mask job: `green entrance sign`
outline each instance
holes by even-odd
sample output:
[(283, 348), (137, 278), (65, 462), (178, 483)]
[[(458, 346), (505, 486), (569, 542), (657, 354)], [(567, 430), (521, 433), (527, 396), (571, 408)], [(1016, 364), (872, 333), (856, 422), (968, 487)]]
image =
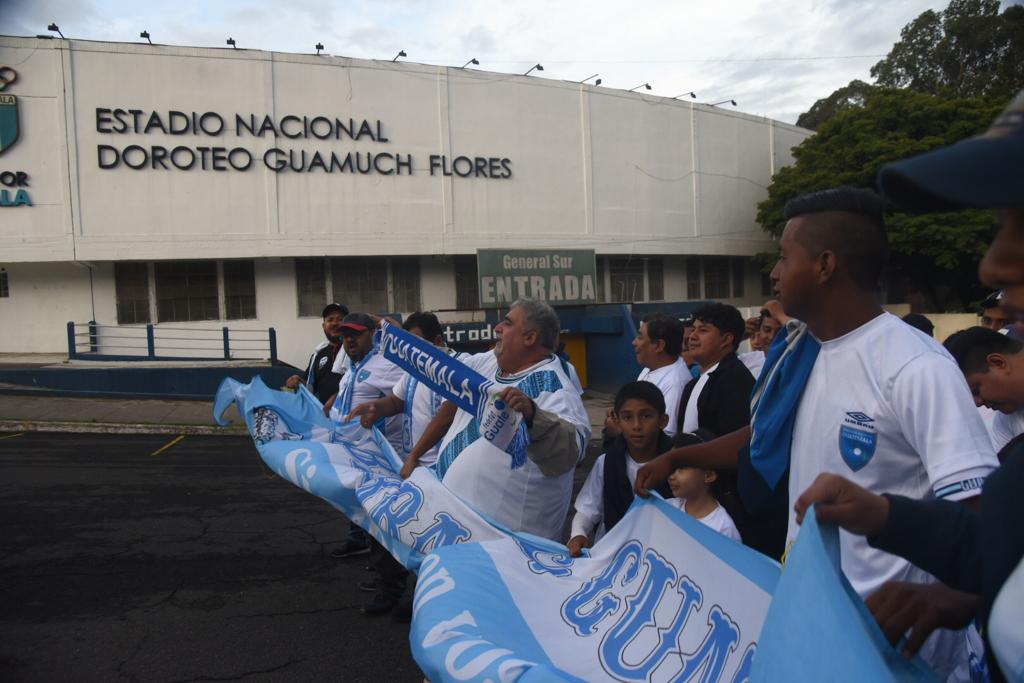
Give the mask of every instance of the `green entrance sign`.
[(480, 303), (483, 308), (504, 308), (519, 298), (529, 297), (545, 301), (552, 305), (579, 305), (596, 303), (596, 262), (593, 250), (520, 250), (485, 249), (477, 251)]

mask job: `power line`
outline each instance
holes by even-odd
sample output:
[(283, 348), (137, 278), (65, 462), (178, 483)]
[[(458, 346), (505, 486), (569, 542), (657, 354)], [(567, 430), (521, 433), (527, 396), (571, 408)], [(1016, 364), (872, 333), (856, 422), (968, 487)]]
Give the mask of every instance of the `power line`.
[[(557, 64), (671, 64), (696, 63), (742, 63), (765, 62), (810, 61), (871, 59), (885, 58), (888, 54), (867, 54), (863, 55), (804, 56), (791, 56), (736, 58), (688, 58), (665, 60), (593, 60), (587, 59), (559, 60), (545, 59), (544, 63)], [(525, 60), (512, 60), (486, 59), (489, 64), (524, 64), (535, 61), (534, 59)], [(444, 63), (450, 60), (436, 59), (426, 59), (426, 61)]]

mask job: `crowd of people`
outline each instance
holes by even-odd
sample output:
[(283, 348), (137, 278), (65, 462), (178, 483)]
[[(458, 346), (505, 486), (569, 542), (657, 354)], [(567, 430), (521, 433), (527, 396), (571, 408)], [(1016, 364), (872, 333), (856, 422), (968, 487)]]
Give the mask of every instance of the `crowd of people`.
[[(801, 196), (787, 203), (778, 261), (771, 274), (777, 296), (750, 320), (723, 302), (703, 305), (686, 320), (656, 312), (641, 319), (633, 346), (641, 372), (618, 391), (603, 424), (603, 449), (576, 498), (568, 539), (562, 533), (572, 502), (573, 474), (582, 461), (592, 433), (575, 370), (556, 353), (560, 326), (556, 311), (539, 300), (519, 299), (496, 327), (494, 349), (474, 355), (450, 353), (501, 388), (501, 398), (526, 421), (530, 442), (524, 467), (509, 469), (507, 455), (481, 436), (475, 416), (442, 399), (383, 357), (374, 342), (375, 317), (331, 303), (323, 311), (324, 342), (315, 350), (305, 374), (289, 379), (291, 389), (304, 382), (323, 403), (326, 415), (377, 427), (404, 461), (402, 477), (429, 466), (451, 491), (505, 528), (563, 541), (577, 557), (621, 520), (637, 495), (656, 491), (679, 509), (720, 533), (783, 562), (811, 505), (819, 520), (839, 524), (842, 571), (875, 616), (886, 637), (907, 655), (918, 654), (946, 680), (1021, 680), (1024, 675), (1024, 621), (1017, 610), (1024, 604), (1024, 535), (1016, 486), (1024, 483), (1024, 249), (1024, 92), (982, 137), (883, 167), (878, 183), (882, 196), (866, 189), (836, 188)], [(996, 209), (1001, 228), (980, 266), (980, 282), (998, 291), (981, 305), (982, 325), (957, 332), (940, 344), (924, 316), (898, 318), (881, 308), (878, 286), (889, 255), (885, 226), (886, 202), (912, 211), (951, 211), (969, 207)], [(379, 547), (365, 614), (409, 614), (402, 600), (408, 573)], [(405, 318), (403, 328), (443, 349), (445, 343), (436, 315), (420, 312)], [(335, 557), (369, 554), (375, 544), (355, 525)]]

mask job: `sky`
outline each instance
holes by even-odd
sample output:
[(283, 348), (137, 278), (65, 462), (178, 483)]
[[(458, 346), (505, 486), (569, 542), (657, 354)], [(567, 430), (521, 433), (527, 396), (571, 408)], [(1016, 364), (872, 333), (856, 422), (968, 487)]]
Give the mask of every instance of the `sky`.
[(351, 0), (343, 3), (326, 0), (177, 0), (173, 2), (137, 0), (0, 0), (0, 35), (33, 35), (47, 33), (46, 26), (54, 21), (68, 39), (138, 42), (140, 30), (148, 30), (154, 43), (222, 48), (230, 35), (240, 48), (311, 54), (319, 41), (329, 55), (388, 60), (404, 49), (407, 61), (458, 67), (476, 57), (481, 70), (521, 74), (538, 62), (545, 68), (531, 77), (578, 81), (599, 73), (605, 87), (627, 90), (647, 82), (652, 88), (644, 94), (671, 97), (693, 90), (699, 102), (736, 101), (738, 110), (792, 123), (817, 100), (854, 79), (870, 80), (869, 69), (891, 49), (902, 27), (926, 9), (942, 10), (947, 3), (924, 0), (701, 0), (649, 1), (599, 0)]

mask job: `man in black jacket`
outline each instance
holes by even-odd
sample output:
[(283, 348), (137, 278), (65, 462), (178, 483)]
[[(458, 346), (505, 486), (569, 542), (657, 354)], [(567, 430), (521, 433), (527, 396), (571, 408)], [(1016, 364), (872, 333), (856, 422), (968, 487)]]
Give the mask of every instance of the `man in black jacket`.
[(750, 397), (755, 381), (750, 372), (736, 355), (736, 348), (742, 339), (745, 327), (744, 319), (735, 307), (719, 303), (712, 303), (702, 307), (693, 313), (694, 330), (689, 339), (689, 354), (700, 367), (701, 375), (687, 384), (680, 399), (677, 424), (680, 432), (692, 432), (700, 427), (718, 436), (726, 435), (750, 423)]
[(337, 303), (329, 303), (322, 311), (323, 322), (322, 327), (326, 340), (318, 345), (311, 356), (303, 376), (293, 375), (286, 382), (287, 389), (296, 390), (304, 382), (321, 402), (325, 403), (338, 392), (339, 385), (342, 374), (332, 371), (341, 345), (341, 322), (349, 311), (345, 305)]
[[(736, 349), (744, 335), (745, 322), (736, 307), (712, 302), (696, 310), (693, 315), (693, 330), (688, 340), (690, 358), (700, 366), (700, 376), (690, 381), (684, 389), (680, 399), (677, 423), (679, 434), (701, 431), (712, 438), (729, 434), (750, 424), (750, 397), (756, 380), (749, 370), (737, 356)], [(757, 521), (749, 518), (738, 496), (736, 469), (719, 470), (716, 495), (733, 517), (742, 537), (746, 539), (757, 532), (750, 526)]]

